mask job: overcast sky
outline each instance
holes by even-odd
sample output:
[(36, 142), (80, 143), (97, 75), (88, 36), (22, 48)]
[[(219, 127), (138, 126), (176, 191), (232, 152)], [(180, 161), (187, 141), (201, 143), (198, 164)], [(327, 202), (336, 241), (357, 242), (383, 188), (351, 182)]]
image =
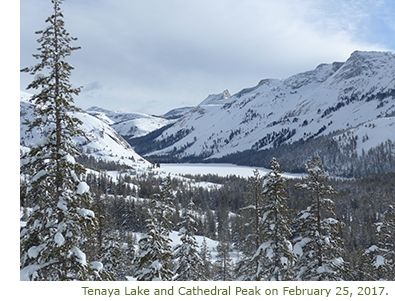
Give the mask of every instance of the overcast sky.
[[(75, 51), (68, 60), (75, 67), (72, 78), (73, 85), (84, 87), (75, 104), (84, 109), (94, 105), (113, 110), (162, 114), (173, 108), (197, 105), (210, 94), (218, 94), (227, 88), (232, 95), (244, 88), (254, 86), (263, 78), (285, 78), (297, 73), (313, 69), (321, 63), (331, 63), (335, 61), (345, 61), (354, 50), (395, 51), (395, 1), (389, 0), (173, 0), (65, 0), (62, 6), (68, 32), (79, 40), (72, 46), (82, 46), (81, 50)], [(20, 0), (20, 60), (21, 68), (33, 65), (38, 61), (32, 57), (38, 47), (36, 31), (45, 28), (45, 20), (52, 12), (51, 0)], [(32, 78), (26, 74), (21, 74), (21, 88), (23, 92)]]

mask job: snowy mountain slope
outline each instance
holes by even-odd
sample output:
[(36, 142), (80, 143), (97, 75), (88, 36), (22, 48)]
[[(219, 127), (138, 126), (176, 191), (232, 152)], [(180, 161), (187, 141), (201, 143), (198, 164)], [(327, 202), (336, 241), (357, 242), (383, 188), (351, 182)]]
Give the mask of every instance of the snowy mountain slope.
[(110, 126), (114, 129), (124, 137), (139, 137), (144, 136), (147, 134), (171, 123), (169, 120), (161, 118), (155, 117), (150, 118), (139, 118), (127, 121), (120, 123), (113, 124)]
[[(83, 154), (95, 157), (105, 161), (115, 162), (127, 165), (137, 169), (145, 169), (152, 165), (136, 153), (130, 145), (112, 128), (105, 122), (84, 112), (74, 114), (83, 122), (81, 127), (89, 141), (82, 137), (75, 138), (76, 143), (82, 153)], [(34, 120), (34, 105), (29, 102), (31, 95), (21, 92), (20, 111), (20, 137), (21, 151), (26, 151), (31, 144), (39, 142), (45, 135), (45, 129), (35, 130), (29, 134), (27, 131), (28, 127), (24, 122)]]
[(165, 118), (142, 113), (127, 113), (112, 111), (97, 107), (92, 107), (86, 110), (89, 114), (101, 120), (109, 125), (114, 129), (122, 136), (127, 138), (144, 136), (145, 135), (172, 122)]
[[(228, 90), (225, 90), (225, 91), (219, 94), (212, 94), (210, 95), (202, 102), (199, 105), (221, 104), (224, 100), (230, 97), (231, 95)], [(192, 110), (195, 107), (181, 107), (183, 108), (178, 108), (170, 110), (170, 111), (160, 117), (162, 117), (168, 119), (178, 119), (182, 117)]]
[(179, 108), (173, 109), (169, 111), (163, 115), (160, 116), (167, 119), (178, 119), (180, 118), (190, 111), (193, 107), (183, 107)]
[(87, 109), (86, 112), (93, 116), (94, 116), (110, 124), (118, 123), (130, 120), (141, 118), (148, 118), (151, 116), (150, 115), (142, 113), (133, 113), (121, 112), (110, 110), (95, 106), (94, 106)]
[(210, 105), (216, 105), (224, 103), (224, 99), (225, 100), (231, 96), (231, 95), (228, 90), (226, 90), (222, 93), (218, 94), (212, 94), (207, 97), (204, 101), (199, 104), (199, 106)]
[(388, 140), (395, 141), (395, 117), (388, 117), (386, 118), (378, 118), (361, 124), (357, 126), (346, 131), (345, 133), (334, 136), (335, 140), (339, 141), (340, 145), (345, 144), (353, 137), (356, 142), (356, 149), (358, 156), (365, 152)]
[[(295, 75), (283, 80), (275, 79), (261, 80), (257, 86), (245, 89), (231, 96), (221, 98), (221, 94), (211, 96), (181, 118), (152, 142), (151, 151), (146, 154), (150, 156), (216, 158), (247, 150), (257, 151), (312, 138), (323, 136), (336, 131), (343, 131), (357, 132), (360, 139), (365, 135), (375, 138), (368, 143), (357, 140), (358, 148), (366, 150), (389, 139), (395, 142), (395, 54), (390, 52), (367, 52), (355, 51), (345, 63), (320, 64), (316, 69)], [(370, 123), (380, 124), (387, 131), (380, 131), (380, 127), (364, 127)]]

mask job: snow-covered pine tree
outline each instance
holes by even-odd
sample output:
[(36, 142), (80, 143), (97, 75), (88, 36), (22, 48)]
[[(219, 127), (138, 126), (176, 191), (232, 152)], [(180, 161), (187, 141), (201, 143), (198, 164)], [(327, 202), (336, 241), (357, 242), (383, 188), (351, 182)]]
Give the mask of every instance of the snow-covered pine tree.
[(236, 264), (236, 276), (238, 280), (247, 281), (256, 281), (260, 279), (258, 273), (260, 264), (258, 259), (255, 255), (259, 248), (262, 242), (262, 228), (263, 206), (264, 197), (263, 190), (263, 179), (259, 173), (258, 169), (256, 169), (251, 177), (248, 178), (247, 190), (244, 197), (245, 203), (245, 207), (240, 209), (241, 223), (239, 248), (242, 253), (240, 258)]
[(139, 247), (138, 254), (135, 258), (134, 263), (134, 276), (139, 281), (149, 281), (160, 280), (167, 281), (172, 280), (173, 274), (170, 263), (172, 259), (173, 255), (172, 249), (170, 245), (171, 239), (167, 236), (163, 236), (160, 231), (159, 222), (149, 208), (148, 211), (148, 217), (146, 227), (146, 233), (138, 240)]
[(229, 218), (229, 210), (222, 210), (227, 212), (226, 214), (222, 214), (222, 226), (218, 228), (222, 230), (218, 234), (218, 244), (216, 249), (217, 251), (216, 260), (214, 264), (215, 277), (214, 278), (215, 281), (229, 281), (233, 280), (234, 270), (233, 262), (230, 257), (230, 253), (232, 248), (232, 244), (230, 239)]
[(286, 281), (293, 280), (294, 276), (294, 269), (295, 258), (290, 240), (291, 236), (290, 225), (291, 227), (290, 214), (287, 205), (286, 185), (280, 165), (274, 157), (270, 162), (271, 166), (271, 170), (264, 178), (264, 188), (263, 190), (264, 198), (263, 209), (264, 215), (262, 219), (262, 242), (254, 256), (259, 263), (259, 267), (258, 276), (259, 280), (278, 281)]
[(173, 230), (173, 226), (172, 217), (175, 211), (173, 190), (172, 185), (172, 181), (169, 173), (160, 189), (159, 193), (155, 194), (152, 203), (152, 207), (157, 218), (162, 235), (169, 236), (171, 231)]
[(365, 250), (360, 250), (357, 254), (356, 259), (353, 265), (352, 275), (353, 277), (352, 279), (356, 281), (376, 281), (381, 278), (377, 273), (381, 270), (377, 268), (376, 263), (377, 255), (377, 251), (378, 247), (376, 245), (372, 245), (372, 246)]
[(356, 279), (354, 280), (363, 281), (377, 281), (382, 280), (391, 281), (395, 281), (395, 207), (391, 203), (385, 213), (385, 217), (383, 222), (376, 223), (374, 226), (377, 239), (377, 244), (371, 246), (365, 250), (362, 250), (357, 262), (356, 271), (353, 271)]
[(215, 274), (214, 281), (229, 281), (233, 280), (233, 268), (232, 261), (230, 257), (231, 245), (228, 238), (224, 232), (219, 235), (219, 239), (217, 247), (217, 251), (216, 260), (214, 264)]
[(297, 228), (295, 232), (297, 236), (294, 246), (294, 252), (297, 258), (295, 270), (296, 274), (296, 280), (310, 280), (314, 281), (333, 280), (344, 280), (349, 273), (348, 269), (348, 265), (341, 256), (344, 251), (342, 238), (337, 235), (342, 225), (335, 217), (333, 201), (325, 197), (333, 195), (337, 192), (328, 184), (328, 175), (322, 165), (320, 158), (316, 157), (313, 161), (309, 160), (306, 165), (306, 169), (308, 174), (304, 184), (296, 184), (296, 188), (305, 190), (309, 193), (310, 199), (310, 205), (307, 209), (300, 212), (296, 222)]
[(120, 236), (119, 231), (113, 231), (107, 234), (104, 239), (101, 247), (99, 251), (100, 257), (100, 261), (105, 269), (112, 272), (111, 276), (118, 281), (123, 281), (127, 280), (126, 276), (131, 275), (129, 273), (133, 258), (129, 258), (127, 254), (127, 245)]
[(173, 260), (173, 251), (171, 245), (170, 233), (173, 226), (171, 220), (171, 216), (174, 211), (172, 188), (171, 178), (169, 174), (159, 193), (155, 195), (151, 202), (151, 208), (148, 209), (148, 217), (146, 225), (146, 233), (139, 239), (139, 252), (134, 261), (134, 267), (135, 271), (134, 276), (139, 281), (148, 281), (159, 280), (168, 281), (172, 280), (174, 274), (172, 270)]
[(206, 238), (204, 236), (203, 239), (200, 249), (200, 257), (202, 258), (203, 264), (203, 268), (204, 278), (208, 279), (206, 280), (211, 280), (213, 277), (213, 266), (211, 261), (212, 259), (211, 253), (208, 247)]
[(65, 60), (72, 52), (80, 47), (70, 47), (70, 42), (74, 40), (65, 29), (60, 0), (52, 0), (53, 13), (46, 21), (49, 27), (36, 33), (42, 35), (38, 40), (40, 53), (32, 56), (41, 61), (34, 66), (20, 70), (36, 76), (26, 89), (39, 89), (39, 93), (32, 96), (31, 100), (35, 107), (36, 118), (29, 126), (29, 130), (42, 131), (44, 138), (21, 157), (21, 173), (26, 180), (21, 188), (21, 196), (27, 199), (29, 204), (34, 204), (26, 226), (21, 231), (20, 254), (21, 279), (28, 280), (100, 280), (101, 263), (91, 264), (82, 249), (83, 244), (93, 232), (97, 222), (93, 211), (85, 209), (91, 201), (87, 184), (81, 180), (86, 170), (74, 160), (80, 154), (72, 138), (83, 134), (79, 127), (82, 122), (69, 113), (81, 110), (73, 105), (73, 97), (80, 92), (80, 88), (73, 88), (69, 79), (73, 67)]
[(380, 280), (395, 281), (395, 209), (394, 205), (389, 205), (383, 222), (376, 225), (376, 233), (378, 240), (377, 246), (373, 246), (369, 248), (367, 253), (372, 254), (370, 265), (372, 272), (375, 277), (375, 280)]
[(195, 237), (196, 232), (194, 214), (193, 216), (194, 203), (191, 201), (188, 205), (187, 209), (183, 215), (181, 221), (178, 225), (180, 229), (179, 234), (181, 237), (181, 244), (176, 246), (174, 256), (177, 261), (174, 273), (175, 275), (174, 280), (179, 281), (204, 281), (208, 279), (204, 271), (204, 263), (199, 252), (199, 247)]

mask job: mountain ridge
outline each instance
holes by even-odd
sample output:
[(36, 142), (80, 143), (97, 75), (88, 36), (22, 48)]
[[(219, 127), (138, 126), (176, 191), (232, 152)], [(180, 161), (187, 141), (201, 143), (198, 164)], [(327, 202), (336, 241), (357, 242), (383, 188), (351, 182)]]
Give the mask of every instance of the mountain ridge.
[[(391, 52), (374, 52), (354, 51), (345, 62), (321, 63), (315, 69), (299, 73), (284, 79), (267, 78), (259, 81), (257, 85), (245, 88), (232, 95), (226, 90), (218, 94), (211, 94), (195, 107), (176, 108), (161, 116), (157, 116), (141, 113), (118, 112), (97, 107), (92, 107), (86, 110), (81, 117), (85, 118), (90, 132), (100, 134), (105, 129), (106, 135), (127, 150), (135, 152), (151, 161), (182, 162), (223, 162), (266, 167), (271, 156), (281, 158), (287, 171), (301, 172), (306, 159), (316, 155), (322, 156), (325, 167), (334, 174), (354, 176), (356, 167), (361, 170), (362, 161), (370, 160), (387, 166), (380, 171), (395, 171), (395, 165), (391, 163), (395, 155), (395, 54)], [(21, 91), (21, 117), (26, 109), (26, 100), (30, 95)], [(377, 156), (378, 148), (388, 156), (384, 158), (385, 164), (378, 161), (372, 156)], [(373, 170), (369, 162), (359, 174), (367, 174)], [(21, 145), (28, 140), (21, 124)], [(111, 150), (106, 150), (102, 156), (111, 157)]]
[(171, 119), (159, 116), (156, 116), (143, 113), (131, 113), (119, 112), (105, 109), (95, 106), (94, 106), (87, 109), (86, 112), (91, 115), (101, 120), (111, 126), (115, 130), (123, 137), (127, 139), (134, 138), (147, 135), (149, 133), (165, 126), (173, 122)]
[[(214, 94), (188, 112), (151, 141), (147, 141), (150, 146), (141, 154), (153, 158), (170, 158), (187, 161), (192, 160), (204, 161), (218, 159), (245, 151), (262, 151), (294, 143), (300, 140), (306, 141), (338, 132), (339, 135), (355, 132), (359, 133), (357, 139), (353, 138), (356, 144), (354, 151), (360, 154), (362, 149), (366, 152), (388, 140), (395, 141), (395, 129), (393, 119), (395, 115), (395, 54), (391, 52), (374, 52), (354, 51), (345, 62), (334, 62), (330, 64), (319, 64), (315, 69), (300, 73), (284, 79), (263, 79), (255, 86), (243, 89), (239, 92), (227, 97)], [(379, 127), (367, 126), (376, 122), (382, 127), (390, 129), (383, 134), (378, 132)], [(141, 146), (130, 139), (130, 143), (138, 152)], [(375, 136), (375, 144), (367, 138)], [(333, 135), (332, 139), (340, 139)]]
[[(151, 163), (136, 153), (127, 141), (115, 130), (106, 122), (91, 115), (84, 111), (71, 113), (83, 122), (80, 128), (84, 133), (86, 137), (77, 137), (73, 138), (76, 145), (79, 149), (82, 155), (95, 158), (97, 160), (114, 163), (130, 167), (136, 169), (146, 169), (150, 167)], [(34, 114), (35, 109), (35, 105), (30, 102), (31, 95), (29, 93), (21, 92), (20, 107), (20, 144), (21, 152), (27, 152), (31, 145), (38, 143), (44, 138), (48, 129), (35, 129), (31, 132), (27, 132), (28, 126), (25, 122), (31, 123), (36, 118)]]

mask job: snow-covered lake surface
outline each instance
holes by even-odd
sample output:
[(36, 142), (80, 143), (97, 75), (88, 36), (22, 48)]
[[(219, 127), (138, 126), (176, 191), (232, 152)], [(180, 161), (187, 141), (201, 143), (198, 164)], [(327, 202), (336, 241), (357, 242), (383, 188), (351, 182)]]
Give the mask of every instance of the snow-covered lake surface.
[[(240, 166), (232, 164), (210, 163), (211, 164), (199, 163), (183, 163), (181, 164), (161, 164), (161, 170), (167, 173), (170, 173), (176, 175), (183, 175), (187, 174), (196, 175), (212, 174), (225, 177), (229, 175), (233, 175), (242, 177), (246, 178), (253, 175), (253, 170), (258, 169), (261, 175), (267, 174), (270, 170), (260, 167)], [(284, 176), (289, 177), (302, 177), (302, 174), (294, 174), (284, 173)]]

